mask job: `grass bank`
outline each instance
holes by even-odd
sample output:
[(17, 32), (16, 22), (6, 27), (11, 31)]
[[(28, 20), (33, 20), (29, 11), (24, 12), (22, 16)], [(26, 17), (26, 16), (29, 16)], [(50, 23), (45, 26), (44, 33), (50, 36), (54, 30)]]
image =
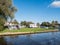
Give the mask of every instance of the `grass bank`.
[(52, 30), (54, 29), (50, 29), (40, 28), (20, 28), (22, 29), (14, 30), (10, 30), (6, 29), (0, 32), (0, 33), (9, 32), (32, 32), (43, 31)]
[(0, 35), (8, 35), (21, 34), (27, 34), (38, 33), (51, 32), (55, 32), (59, 30), (50, 29), (40, 28), (22, 28), (18, 30), (10, 30), (6, 29), (0, 32)]

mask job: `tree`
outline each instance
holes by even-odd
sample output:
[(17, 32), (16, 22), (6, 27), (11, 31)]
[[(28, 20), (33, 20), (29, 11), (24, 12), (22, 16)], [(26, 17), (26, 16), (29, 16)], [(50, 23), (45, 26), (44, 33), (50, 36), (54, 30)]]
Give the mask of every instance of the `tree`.
[(29, 27), (30, 24), (35, 24), (32, 22), (26, 22), (26, 27)]
[(26, 25), (24, 26), (29, 27), (29, 24), (33, 24), (33, 22), (22, 21), (21, 24), (22, 25)]
[(1, 32), (4, 28), (4, 24), (5, 20), (4, 18), (0, 18), (0, 30)]
[(37, 26), (40, 27), (40, 23), (37, 23)]
[(48, 22), (42, 22), (41, 26), (48, 26), (49, 28), (50, 24), (49, 22)]
[[(10, 19), (13, 19), (14, 18), (14, 12), (16, 12), (18, 10), (13, 6), (13, 4), (12, 4), (12, 0), (0, 0), (0, 18), (1, 20), (4, 20), (4, 22), (3, 21), (0, 21), (0, 28), (1, 28), (0, 31), (2, 28), (1, 27), (3, 27), (3, 25), (4, 25), (5, 21), (7, 21), (10, 18)], [(1, 25), (1, 22), (3, 25)], [(1, 17), (3, 17), (1, 18)], [(2, 22), (3, 22), (3, 23)]]
[(51, 24), (52, 27), (54, 27), (59, 24), (58, 21), (52, 21)]
[(7, 21), (7, 17), (8, 19), (10, 16), (11, 20), (14, 16), (14, 12), (16, 11), (16, 9), (12, 4), (12, 0), (0, 0), (0, 15), (6, 19)]
[(19, 24), (17, 20), (16, 19), (11, 23), (15, 24)]
[(24, 25), (26, 26), (26, 21), (20, 21), (22, 22), (19, 24)]

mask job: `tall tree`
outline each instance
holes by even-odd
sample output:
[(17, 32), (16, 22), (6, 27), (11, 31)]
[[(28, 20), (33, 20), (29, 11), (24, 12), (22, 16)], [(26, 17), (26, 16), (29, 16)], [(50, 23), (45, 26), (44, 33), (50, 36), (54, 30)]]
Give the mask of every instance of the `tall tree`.
[(0, 15), (7, 20), (7, 18), (11, 18), (11, 20), (14, 16), (14, 12), (17, 11), (15, 7), (13, 6), (12, 1), (13, 0), (0, 0)]
[[(0, 0), (0, 19), (2, 20), (2, 19), (6, 21), (10, 18), (11, 19), (15, 18), (14, 17), (14, 12), (18, 10), (13, 6), (12, 1), (13, 0)], [(1, 26), (1, 23), (4, 21), (1, 21), (0, 22), (0, 26), (4, 27), (3, 26), (2, 24)], [(4, 24), (5, 23), (3, 23), (3, 24)], [(0, 28), (0, 30), (1, 30), (1, 29)]]

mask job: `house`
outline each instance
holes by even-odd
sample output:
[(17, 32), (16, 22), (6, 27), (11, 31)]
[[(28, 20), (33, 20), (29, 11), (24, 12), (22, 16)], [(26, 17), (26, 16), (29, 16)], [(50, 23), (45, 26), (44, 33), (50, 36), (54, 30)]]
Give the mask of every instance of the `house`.
[(19, 27), (20, 25), (19, 24), (15, 24), (11, 22), (6, 22), (4, 25), (4, 27), (10, 29), (8, 30), (13, 30), (14, 29), (15, 30), (21, 28)]
[(4, 25), (4, 27), (9, 29), (10, 30), (14, 30), (22, 28), (23, 28), (27, 27), (23, 25), (22, 27), (20, 24), (15, 24), (12, 22), (6, 22)]
[(29, 27), (32, 28), (37, 28), (38, 27), (37, 24), (30, 24)]

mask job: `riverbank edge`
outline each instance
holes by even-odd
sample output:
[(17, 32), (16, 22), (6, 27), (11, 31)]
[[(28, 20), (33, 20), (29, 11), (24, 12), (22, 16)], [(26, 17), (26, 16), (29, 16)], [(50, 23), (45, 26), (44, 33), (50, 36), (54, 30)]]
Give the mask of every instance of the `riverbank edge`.
[(10, 32), (0, 33), (0, 36), (6, 36), (17, 35), (22, 35), (31, 34), (42, 33), (53, 32), (58, 32), (58, 30), (44, 30), (46, 31), (42, 31), (32, 32)]

